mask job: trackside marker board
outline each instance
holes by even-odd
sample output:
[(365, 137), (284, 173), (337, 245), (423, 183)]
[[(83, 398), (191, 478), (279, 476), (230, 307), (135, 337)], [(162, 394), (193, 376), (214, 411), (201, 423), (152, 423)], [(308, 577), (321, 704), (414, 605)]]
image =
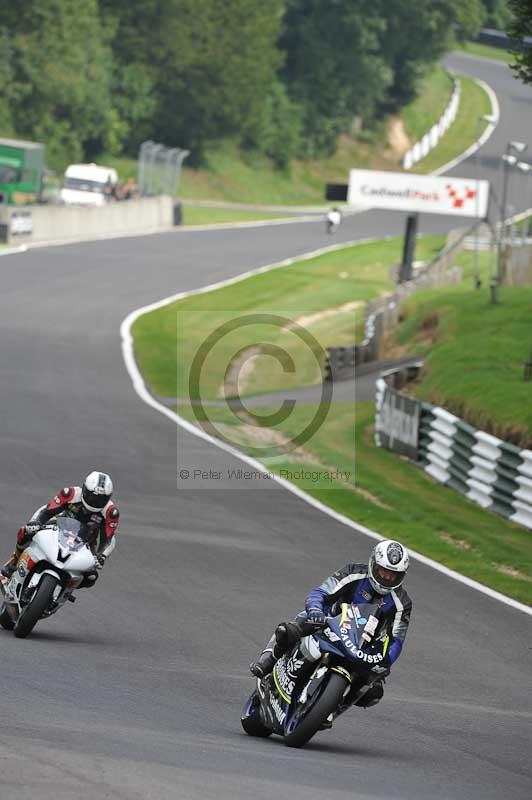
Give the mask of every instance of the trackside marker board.
[(441, 176), (425, 176), (379, 171), (354, 169), (350, 171), (347, 202), (351, 205), (404, 211), (442, 214), (484, 219), (487, 214), (489, 191), (489, 181)]

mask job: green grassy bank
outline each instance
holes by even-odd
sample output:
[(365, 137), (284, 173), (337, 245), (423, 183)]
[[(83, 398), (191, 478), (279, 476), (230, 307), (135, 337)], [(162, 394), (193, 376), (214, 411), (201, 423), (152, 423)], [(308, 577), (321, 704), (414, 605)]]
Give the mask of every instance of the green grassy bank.
[(473, 253), (462, 253), (458, 260), (466, 270), (466, 279), (458, 285), (437, 290), (419, 292), (402, 305), (404, 319), (388, 342), (387, 354), (414, 352), (425, 355), (425, 368), (422, 379), (414, 389), (415, 395), (444, 407), (465, 418), (475, 426), (525, 447), (532, 447), (532, 383), (523, 381), (524, 369), (523, 362), (529, 358), (532, 345), (532, 292), (529, 287), (500, 287), (498, 304), (491, 304), (488, 286), (491, 255), (482, 252), (480, 259), (480, 274), (483, 285), (480, 290), (474, 290), (471, 270)]
[[(532, 603), (532, 562), (531, 533), (485, 511), (449, 489), (441, 486), (412, 464), (373, 445), (374, 403), (333, 403), (324, 421), (304, 444), (286, 455), (285, 444), (307, 425), (318, 410), (313, 404), (298, 404), (286, 419), (279, 419), (274, 427), (259, 418), (280, 409), (255, 408), (258, 419), (253, 424), (246, 411), (235, 413), (225, 405), (209, 406), (201, 424), (213, 435), (223, 437), (242, 450), (262, 459), (271, 468), (341, 513), (385, 535), (396, 536), (415, 549), (487, 585), (527, 603)], [(362, 301), (389, 288), (388, 267), (399, 255), (400, 241), (390, 240), (343, 250), (252, 277), (219, 290), (188, 298), (141, 318), (134, 324), (135, 354), (152, 389), (160, 395), (187, 397), (191, 363), (203, 340), (232, 316), (272, 313), (299, 319), (322, 345), (352, 341), (357, 313), (340, 311), (346, 302)], [(441, 357), (446, 370), (446, 348), (455, 347), (465, 379), (454, 373), (454, 381), (478, 387), (478, 398), (491, 396), (491, 372), (476, 368), (475, 358), (489, 349), (482, 340), (482, 315), (494, 325), (483, 338), (496, 342), (502, 331), (525, 311), (527, 299), (523, 293), (511, 314), (504, 310), (512, 297), (503, 289), (500, 308), (489, 308), (486, 283), (490, 254), (481, 255), (482, 290), (472, 289), (471, 252), (460, 256), (466, 275), (463, 285), (418, 294), (407, 303), (406, 318), (389, 347), (427, 352), (427, 380), (438, 380)], [(202, 399), (220, 399), (227, 364), (233, 354), (257, 340), (280, 346), (294, 357), (296, 376), (284, 372), (269, 355), (253, 355), (254, 366), (242, 393), (250, 395), (317, 380), (314, 360), (298, 352), (297, 336), (292, 341), (286, 332), (258, 328), (242, 328), (226, 339), (211, 361), (205, 360), (200, 393)], [(439, 332), (427, 339), (425, 319), (437, 307), (440, 313)], [(429, 237), (418, 243), (427, 258), (443, 243)], [(197, 410), (189, 402), (178, 406), (178, 413), (197, 424)], [(524, 396), (518, 404), (512, 385), (512, 419), (521, 420)], [(324, 470), (348, 472), (348, 478), (325, 480)], [(431, 390), (428, 382), (415, 388), (420, 397)], [(481, 338), (470, 348), (464, 331)], [(336, 308), (337, 314), (319, 319), (315, 314)], [(508, 360), (507, 350), (501, 352), (501, 363)], [(509, 338), (520, 338), (517, 328)]]
[[(220, 325), (236, 316), (274, 314), (300, 324), (314, 336), (321, 347), (352, 342), (356, 334), (361, 335), (364, 323), (364, 301), (393, 289), (388, 267), (400, 260), (402, 243), (400, 237), (338, 250), (288, 266), (258, 274), (217, 291), (194, 295), (139, 318), (133, 328), (136, 358), (154, 393), (169, 397), (188, 397), (189, 365), (200, 344)], [(201, 396), (215, 400), (224, 381), (224, 370), (231, 355), (250, 342), (250, 337), (285, 348), (295, 360), (295, 372), (283, 372), (275, 360), (264, 356), (248, 379), (248, 393), (256, 393), (320, 382), (321, 376), (314, 355), (295, 333), (284, 326), (273, 326), (257, 323), (252, 330), (241, 328), (221, 340), (217, 349), (213, 351), (211, 368), (206, 370)], [(443, 245), (444, 237), (423, 237), (418, 241), (417, 258), (425, 260), (432, 259)]]
[(513, 55), (505, 49), (476, 42), (466, 42), (461, 46), (457, 46), (456, 50), (463, 52), (476, 57), (488, 58), (488, 59), (500, 61), (510, 64), (514, 59)]

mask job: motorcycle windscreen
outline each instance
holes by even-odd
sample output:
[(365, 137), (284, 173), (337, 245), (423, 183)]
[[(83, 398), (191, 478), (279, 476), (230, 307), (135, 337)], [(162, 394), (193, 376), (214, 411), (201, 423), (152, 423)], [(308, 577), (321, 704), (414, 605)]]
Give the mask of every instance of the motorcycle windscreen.
[(54, 520), (54, 524), (57, 528), (58, 534), (58, 542), (60, 547), (74, 552), (86, 546), (87, 531), (86, 526), (81, 524), (78, 520), (68, 517), (59, 517)]

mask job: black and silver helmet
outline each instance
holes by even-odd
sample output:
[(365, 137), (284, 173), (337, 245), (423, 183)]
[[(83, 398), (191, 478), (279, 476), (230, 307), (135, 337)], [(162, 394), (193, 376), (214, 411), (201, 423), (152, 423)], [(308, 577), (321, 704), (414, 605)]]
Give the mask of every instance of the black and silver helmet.
[(395, 540), (384, 540), (376, 545), (369, 559), (368, 572), (368, 577), (373, 588), (377, 593), (384, 595), (397, 588), (401, 585), (409, 566), (409, 554), (405, 547)]

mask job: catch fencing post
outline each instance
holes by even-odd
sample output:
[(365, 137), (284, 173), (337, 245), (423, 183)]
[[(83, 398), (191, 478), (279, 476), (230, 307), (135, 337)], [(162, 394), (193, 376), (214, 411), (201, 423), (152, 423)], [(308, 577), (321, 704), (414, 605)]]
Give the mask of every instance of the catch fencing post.
[(412, 267), (415, 253), (415, 249), (418, 226), (419, 217), (418, 213), (408, 215), (406, 222), (402, 261), (399, 274), (399, 282), (403, 283), (412, 279), (413, 273)]

